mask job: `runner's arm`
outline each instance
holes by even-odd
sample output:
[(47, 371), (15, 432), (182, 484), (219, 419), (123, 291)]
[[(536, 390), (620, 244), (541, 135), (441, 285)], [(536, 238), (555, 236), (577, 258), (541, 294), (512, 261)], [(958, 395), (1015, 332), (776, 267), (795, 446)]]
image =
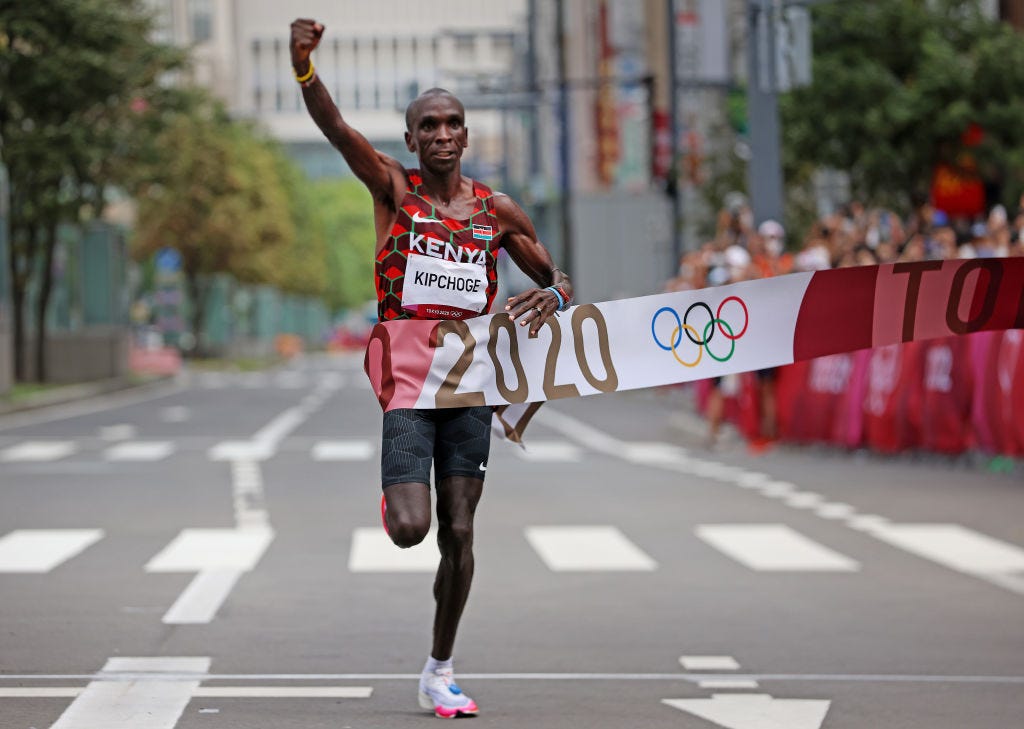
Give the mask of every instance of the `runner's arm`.
[(531, 334), (535, 334), (547, 318), (559, 309), (559, 296), (545, 287), (557, 287), (567, 302), (572, 300), (573, 292), (571, 281), (567, 275), (555, 266), (548, 250), (539, 240), (532, 222), (519, 205), (506, 195), (498, 193), (494, 196), (495, 209), (503, 236), (503, 246), (520, 269), (538, 284), (538, 288), (532, 289), (508, 299), (505, 309), (513, 320), (520, 319), (522, 325), (530, 325)]
[[(391, 209), (395, 209), (396, 189), (405, 173), (397, 161), (373, 148), (367, 139), (344, 120), (326, 87), (314, 72), (310, 80), (303, 84), (302, 95), (309, 114), (330, 143), (339, 150), (354, 173), (367, 187), (373, 196), (376, 204), (382, 204)], [(291, 25), (290, 48), (293, 68), (297, 78), (304, 78), (311, 70), (310, 55), (319, 43), (325, 29), (323, 25), (310, 19), (297, 19)]]

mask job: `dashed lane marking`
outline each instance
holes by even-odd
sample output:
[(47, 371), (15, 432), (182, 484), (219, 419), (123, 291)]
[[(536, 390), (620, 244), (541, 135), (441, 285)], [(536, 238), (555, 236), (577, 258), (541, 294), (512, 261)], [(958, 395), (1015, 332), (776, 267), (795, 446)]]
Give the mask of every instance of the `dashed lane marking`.
[(103, 537), (104, 533), (102, 529), (24, 529), (12, 531), (0, 539), (0, 573), (46, 573), (80, 553)]
[(543, 526), (526, 528), (524, 532), (528, 541), (551, 571), (561, 572), (626, 571), (651, 571), (657, 569), (657, 563), (624, 535), (619, 529), (613, 526)]
[(169, 441), (130, 441), (117, 444), (105, 450), (103, 456), (107, 461), (124, 462), (152, 462), (165, 459), (175, 451), (176, 445)]
[(7, 462), (28, 462), (51, 461), (64, 458), (76, 452), (78, 446), (72, 441), (26, 441), (0, 451), (0, 461)]
[(699, 525), (696, 530), (697, 536), (704, 541), (745, 566), (758, 571), (779, 571), (854, 572), (860, 570), (858, 562), (814, 541), (785, 525), (779, 524), (719, 524), (715, 525)]

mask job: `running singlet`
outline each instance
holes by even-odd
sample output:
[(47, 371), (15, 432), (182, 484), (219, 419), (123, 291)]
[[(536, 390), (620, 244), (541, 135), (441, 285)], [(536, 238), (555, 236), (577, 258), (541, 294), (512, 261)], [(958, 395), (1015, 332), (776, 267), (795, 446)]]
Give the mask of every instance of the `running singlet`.
[(457, 221), (438, 217), (432, 203), (420, 193), (422, 179), (418, 170), (408, 170), (407, 188), (390, 235), (376, 258), (376, 284), (379, 320), (410, 319), (463, 319), (475, 317), (488, 312), (497, 290), (496, 258), (499, 235), (497, 219), (493, 206), (493, 192), (483, 184), (473, 181), (476, 207), (470, 219)]

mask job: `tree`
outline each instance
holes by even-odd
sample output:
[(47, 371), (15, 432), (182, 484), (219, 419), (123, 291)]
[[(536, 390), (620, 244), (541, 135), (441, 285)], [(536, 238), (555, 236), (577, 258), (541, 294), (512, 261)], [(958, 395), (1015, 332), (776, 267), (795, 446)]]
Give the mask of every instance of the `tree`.
[(309, 187), (328, 243), (329, 253), (328, 277), (329, 281), (327, 300), (332, 311), (361, 306), (374, 298), (373, 272), (376, 235), (372, 214), (372, 200), (368, 191), (358, 180), (352, 179), (320, 180)]
[(145, 258), (165, 247), (178, 249), (192, 306), (192, 328), (201, 346), (210, 274), (229, 273), (241, 281), (253, 283), (272, 282), (281, 277), (279, 253), (295, 240), (295, 226), (288, 194), (281, 183), (279, 161), (271, 147), (248, 125), (231, 121), (221, 105), (208, 99), (189, 113), (176, 116), (158, 142), (165, 154), (156, 160), (146, 182), (138, 189), (139, 214), (131, 248), (136, 258)]
[(25, 310), (29, 281), (37, 275), (35, 375), (39, 380), (46, 380), (45, 344), (46, 322), (57, 227), (62, 222), (79, 223), (84, 209), (95, 216), (102, 208), (106, 187), (120, 182), (134, 137), (136, 119), (128, 113), (132, 103), (156, 85), (156, 79), (181, 61), (179, 52), (148, 40), (152, 22), (140, 0), (36, 0), (31, 3), (4, 3), (0, 11), (0, 153), (9, 173), (11, 188), (11, 242), (8, 262), (12, 287), (16, 378), (25, 379)]
[(884, 203), (925, 201), (933, 172), (939, 163), (958, 165), (965, 151), (965, 133), (975, 124), (984, 132), (981, 143), (969, 149), (981, 173), (1005, 203), (1018, 197), (1024, 186), (1024, 59), (1024, 39), (1006, 24), (984, 18), (974, 0), (867, 0), (855, 3), (827, 3), (813, 6), (813, 84), (782, 97), (781, 106), (787, 181), (804, 180), (812, 167), (825, 166), (849, 171), (855, 195)]

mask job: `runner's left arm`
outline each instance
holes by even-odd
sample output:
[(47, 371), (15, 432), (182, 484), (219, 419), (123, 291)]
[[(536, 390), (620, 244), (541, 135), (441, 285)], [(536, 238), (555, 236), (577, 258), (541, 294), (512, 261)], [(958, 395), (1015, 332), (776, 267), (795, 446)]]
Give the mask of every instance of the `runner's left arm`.
[(505, 309), (513, 320), (519, 320), (521, 325), (529, 325), (531, 334), (536, 334), (546, 319), (558, 310), (560, 303), (559, 296), (547, 287), (554, 287), (558, 289), (566, 302), (571, 302), (573, 294), (572, 284), (568, 276), (555, 266), (548, 250), (539, 240), (532, 222), (518, 204), (505, 194), (496, 193), (494, 199), (498, 222), (503, 235), (502, 244), (518, 267), (539, 286), (508, 299)]

